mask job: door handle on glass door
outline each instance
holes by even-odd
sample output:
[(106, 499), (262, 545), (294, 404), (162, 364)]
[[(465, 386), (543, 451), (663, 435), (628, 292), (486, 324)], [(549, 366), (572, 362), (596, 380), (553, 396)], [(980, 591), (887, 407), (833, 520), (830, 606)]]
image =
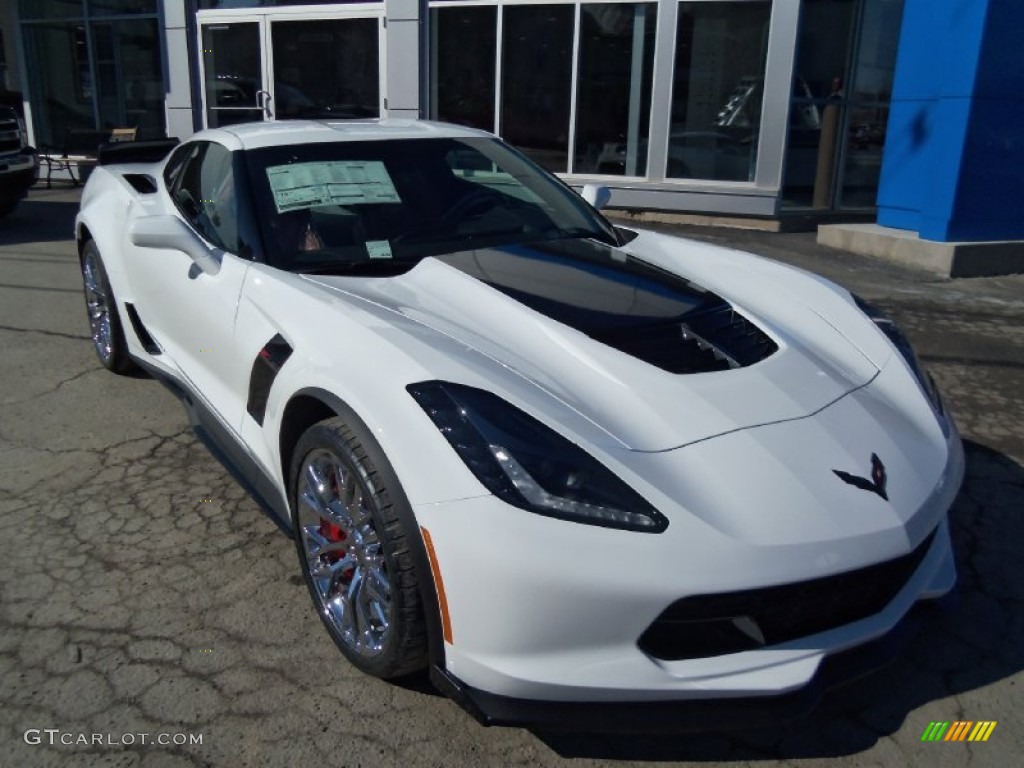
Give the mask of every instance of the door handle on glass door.
[(257, 91), (256, 95), (257, 99), (257, 106), (263, 109), (266, 118), (273, 118), (273, 113), (269, 103), (272, 99), (270, 92), (261, 89)]

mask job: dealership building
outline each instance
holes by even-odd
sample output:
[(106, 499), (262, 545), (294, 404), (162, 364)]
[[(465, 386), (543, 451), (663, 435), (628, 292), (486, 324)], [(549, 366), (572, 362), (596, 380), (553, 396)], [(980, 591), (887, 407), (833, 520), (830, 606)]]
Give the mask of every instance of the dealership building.
[(932, 242), (1024, 240), (1024, 56), (1024, 4), (1016, 0), (657, 0), (652, 2), (528, 0), (385, 0), (381, 2), (238, 0), (5, 0), (0, 16), (0, 86), (20, 92), (32, 140), (43, 152), (61, 152), (78, 136), (126, 127), (137, 128), (137, 138), (186, 137), (198, 129), (247, 121), (304, 117), (428, 117), (492, 130), (574, 185), (597, 181), (612, 189), (612, 207), (772, 219), (877, 217), (879, 224)]

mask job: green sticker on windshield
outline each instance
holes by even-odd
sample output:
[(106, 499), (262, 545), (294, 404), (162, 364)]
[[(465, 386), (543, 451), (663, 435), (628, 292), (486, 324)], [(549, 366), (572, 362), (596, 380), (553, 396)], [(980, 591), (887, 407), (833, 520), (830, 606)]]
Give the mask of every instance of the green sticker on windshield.
[(324, 161), (273, 166), (268, 167), (266, 171), (278, 213), (311, 208), (322, 205), (355, 205), (373, 203), (397, 203), (401, 201), (382, 161)]

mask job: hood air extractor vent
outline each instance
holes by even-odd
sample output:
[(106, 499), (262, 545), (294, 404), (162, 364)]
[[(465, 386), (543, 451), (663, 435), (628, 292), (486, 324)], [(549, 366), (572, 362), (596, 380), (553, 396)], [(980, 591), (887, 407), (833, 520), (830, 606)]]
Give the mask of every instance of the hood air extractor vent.
[(778, 349), (776, 343), (755, 325), (736, 311), (726, 301), (709, 308), (700, 310), (682, 318), (645, 325), (589, 333), (597, 340), (671, 373), (684, 374), (724, 370), (748, 366), (767, 358)]

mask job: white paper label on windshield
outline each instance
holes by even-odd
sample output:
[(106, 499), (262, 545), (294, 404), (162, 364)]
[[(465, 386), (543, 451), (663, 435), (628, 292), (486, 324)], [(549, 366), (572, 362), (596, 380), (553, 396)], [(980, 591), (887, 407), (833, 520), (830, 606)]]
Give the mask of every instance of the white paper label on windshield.
[(267, 175), (278, 213), (309, 208), (322, 205), (353, 205), (373, 203), (397, 203), (401, 201), (382, 161), (327, 161), (273, 166), (267, 168)]
[(392, 258), (392, 253), (389, 241), (386, 240), (372, 241), (367, 240), (365, 244), (368, 254), (371, 259), (388, 259)]

